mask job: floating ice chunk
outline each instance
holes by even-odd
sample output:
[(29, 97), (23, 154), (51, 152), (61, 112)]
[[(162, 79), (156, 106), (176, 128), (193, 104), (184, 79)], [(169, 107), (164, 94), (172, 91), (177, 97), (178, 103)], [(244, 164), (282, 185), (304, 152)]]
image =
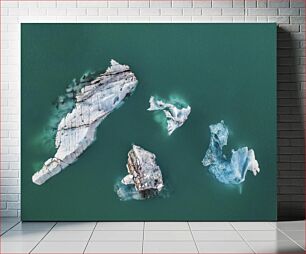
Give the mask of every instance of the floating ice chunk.
[(131, 185), (127, 185), (117, 184), (115, 186), (115, 190), (117, 194), (120, 199), (120, 200), (124, 201), (133, 200), (143, 200), (144, 198), (139, 191), (137, 191), (135, 187)]
[(150, 107), (146, 110), (150, 111), (154, 111), (163, 110), (167, 120), (167, 125), (168, 135), (172, 135), (173, 131), (182, 126), (187, 119), (191, 111), (191, 108), (188, 104), (186, 108), (180, 102), (176, 101), (173, 104), (165, 102), (163, 100), (155, 98), (156, 97), (151, 96), (149, 101), (150, 105)]
[[(76, 161), (79, 156), (92, 144), (95, 139), (96, 130), (99, 125), (110, 113), (121, 105), (124, 101), (134, 90), (137, 84), (137, 80), (135, 76), (127, 65), (122, 65), (111, 59), (111, 66), (107, 68), (106, 72), (100, 75), (94, 79), (87, 82), (85, 86), (81, 87), (73, 93), (75, 103), (73, 109), (63, 117), (58, 125), (55, 140), (55, 144), (57, 151), (53, 158), (48, 159), (44, 164), (40, 171), (36, 172), (32, 177), (32, 181), (36, 184), (41, 185), (50, 178), (60, 172), (69, 165)], [(73, 89), (68, 88), (69, 94)]]
[(240, 148), (237, 150), (232, 150), (232, 156), (230, 160), (226, 159), (226, 157), (222, 151), (223, 146), (227, 145), (227, 141), (229, 132), (227, 127), (222, 120), (221, 122), (214, 125), (210, 125), (211, 137), (209, 147), (202, 162), (204, 166), (209, 166), (208, 170), (221, 182), (227, 184), (238, 184), (244, 182), (246, 175), (247, 171), (250, 171), (256, 176), (260, 169), (253, 150), (246, 147)]
[(129, 174), (125, 176), (121, 181), (122, 183), (126, 185), (130, 184), (134, 184), (133, 175)]
[(128, 175), (121, 180), (121, 184), (115, 187), (117, 194), (121, 200), (139, 199), (137, 200), (146, 199), (157, 195), (162, 189), (164, 187), (162, 175), (161, 171), (159, 167), (156, 163), (156, 156), (152, 153), (144, 149), (139, 146), (133, 145), (131, 150), (128, 153), (128, 161), (126, 167), (127, 167)]

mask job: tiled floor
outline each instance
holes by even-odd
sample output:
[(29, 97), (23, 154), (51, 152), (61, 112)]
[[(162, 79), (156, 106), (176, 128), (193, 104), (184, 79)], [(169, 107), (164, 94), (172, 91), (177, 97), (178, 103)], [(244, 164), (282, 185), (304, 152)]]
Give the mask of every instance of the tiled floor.
[(125, 253), (247, 253), (304, 253), (305, 245), (305, 221), (281, 222), (170, 222), (76, 222), (21, 223), (18, 219), (11, 219), (1, 218), (1, 253)]

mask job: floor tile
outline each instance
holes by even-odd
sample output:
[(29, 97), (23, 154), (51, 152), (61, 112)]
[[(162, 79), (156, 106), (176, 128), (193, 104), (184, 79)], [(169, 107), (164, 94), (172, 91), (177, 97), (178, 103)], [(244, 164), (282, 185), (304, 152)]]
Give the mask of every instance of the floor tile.
[(189, 226), (187, 222), (145, 222), (145, 226), (144, 229), (147, 230), (186, 230), (190, 231)]
[(143, 239), (143, 231), (94, 231), (90, 240), (91, 241), (136, 241), (142, 241)]
[(55, 224), (56, 223), (50, 222), (52, 223), (46, 222), (21, 222), (19, 223), (10, 230), (17, 231), (47, 231), (51, 229)]
[(198, 253), (197, 250), (195, 243), (190, 241), (190, 242), (184, 241), (186, 242), (180, 242), (174, 241), (176, 242), (144, 242), (143, 249), (143, 253), (151, 253), (149, 254), (156, 253), (186, 253), (190, 254), (194, 253)]
[(247, 241), (274, 241), (289, 240), (287, 236), (277, 230), (272, 230), (274, 231), (239, 231), (239, 232), (243, 238)]
[(164, 231), (145, 231), (144, 234), (144, 240), (147, 241), (193, 241), (192, 235), (190, 231), (168, 231), (162, 230)]
[(1, 236), (1, 241), (14, 242), (29, 242), (40, 241), (47, 233), (48, 232), (32, 231), (10, 231)]
[(267, 222), (271, 225), (273, 225), (271, 226), (275, 229), (277, 229), (277, 222), (273, 221), (275, 222)]
[(0, 217), (1, 224), (0, 227), (1, 234), (2, 234), (9, 230), (20, 222), (19, 219), (20, 218), (15, 218), (10, 220), (6, 219), (2, 221)]
[(83, 253), (84, 250), (86, 246), (87, 242), (40, 242), (36, 248), (34, 249), (32, 253), (57, 253)]
[(7, 230), (8, 232), (8, 228), (1, 228), (0, 233), (0, 235), (4, 234)]
[(259, 242), (251, 242), (253, 241), (249, 242), (250, 246), (254, 249), (256, 253), (285, 253), (289, 254), (300, 253), (304, 253), (304, 250), (297, 245), (290, 241), (267, 241), (263, 242), (257, 241)]
[(96, 224), (96, 222), (58, 222), (54, 227), (52, 230), (59, 231), (64, 231), (68, 230), (70, 231), (75, 230), (79, 231), (83, 230), (88, 231), (93, 230)]
[(115, 242), (111, 241), (113, 242), (89, 242), (89, 243), (86, 249), (85, 253), (142, 253), (142, 242)]
[(1, 242), (1, 249), (0, 253), (28, 253), (36, 246), (37, 242), (36, 241), (34, 242)]
[(228, 231), (235, 230), (229, 222), (189, 222), (189, 223), (191, 230), (202, 230), (207, 231), (205, 230)]
[(289, 236), (289, 237), (303, 248), (305, 249), (305, 231), (303, 230), (304, 231), (296, 230), (292, 230), (290, 231), (282, 231), (285, 235)]
[(99, 222), (96, 227), (95, 230), (133, 230), (142, 231), (144, 226), (144, 222)]
[(282, 231), (283, 233), (287, 235), (294, 240), (305, 240), (305, 231), (301, 231), (293, 230), (295, 231), (290, 230), (292, 231)]
[(242, 239), (236, 231), (192, 231), (193, 236), (196, 241), (242, 241)]
[(305, 230), (305, 221), (285, 221), (283, 222), (278, 222), (276, 223), (276, 227), (282, 230)]
[(88, 241), (92, 232), (93, 231), (75, 231), (77, 230), (71, 231), (53, 231), (53, 230), (49, 232), (43, 240), (44, 241), (64, 242), (65, 241), (72, 242), (76, 242), (80, 241), (80, 242), (84, 241)]
[(15, 221), (17, 222), (7, 222), (1, 223), (1, 228), (10, 228), (14, 226), (19, 224), (21, 222)]
[(253, 253), (252, 249), (243, 241), (237, 242), (208, 242), (204, 241), (206, 242), (197, 242), (197, 246), (199, 250), (200, 253)]
[(3, 225), (5, 226), (1, 226), (1, 230), (0, 231), (1, 231), (1, 235), (6, 232), (10, 230), (13, 226), (14, 225)]
[(275, 230), (275, 227), (269, 223), (267, 222), (233, 222), (232, 224), (235, 229), (238, 230)]
[(10, 224), (18, 223), (20, 220), (20, 218), (11, 217), (13, 218), (6, 217), (2, 217), (4, 218), (0, 218), (0, 224), (2, 225), (6, 223), (12, 223)]
[(302, 248), (305, 250), (305, 240), (296, 240), (295, 242)]

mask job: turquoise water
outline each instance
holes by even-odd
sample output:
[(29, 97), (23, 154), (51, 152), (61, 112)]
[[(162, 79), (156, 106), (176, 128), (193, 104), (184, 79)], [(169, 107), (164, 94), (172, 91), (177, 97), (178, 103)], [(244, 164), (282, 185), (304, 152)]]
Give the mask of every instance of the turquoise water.
[[(29, 220), (270, 220), (276, 218), (276, 26), (272, 24), (48, 24), (22, 24), (22, 220)], [(66, 86), (75, 78), (80, 78), (85, 71), (105, 70), (112, 58), (123, 64), (128, 64), (140, 82), (134, 93), (123, 106), (109, 115), (98, 128), (97, 139), (75, 163), (40, 187), (32, 183), (31, 177), (44, 161), (54, 155), (55, 149), (44, 144), (41, 135), (46, 127), (58, 96), (65, 93)], [(229, 142), (224, 152), (230, 155), (230, 150), (245, 146), (254, 149), (261, 171), (255, 178), (250, 172), (241, 187), (231, 187), (218, 182), (201, 163), (209, 144), (210, 136), (209, 125), (225, 120), (230, 131)], [(135, 143), (156, 154), (158, 163), (162, 171), (168, 194), (160, 198), (143, 201), (120, 201), (114, 191), (114, 183), (126, 174), (127, 153)], [(147, 111), (151, 95), (158, 95), (163, 98), (178, 96), (191, 106), (191, 113), (187, 121), (169, 137), (152, 112)]]

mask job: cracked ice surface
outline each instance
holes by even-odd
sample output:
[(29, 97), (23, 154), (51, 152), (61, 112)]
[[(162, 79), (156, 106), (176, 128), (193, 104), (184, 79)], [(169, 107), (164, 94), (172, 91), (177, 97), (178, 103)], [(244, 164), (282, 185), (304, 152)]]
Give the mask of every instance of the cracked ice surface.
[(227, 127), (222, 120), (221, 122), (210, 126), (211, 137), (209, 147), (202, 162), (204, 166), (209, 166), (208, 170), (216, 177), (218, 181), (227, 184), (238, 184), (244, 182), (246, 175), (247, 171), (251, 171), (255, 175), (260, 171), (258, 163), (255, 157), (255, 153), (251, 148), (249, 151), (248, 147), (239, 148), (238, 150), (232, 150), (232, 155), (231, 159), (227, 159), (223, 154), (222, 150), (223, 146), (227, 145), (227, 141), (229, 132)]
[(181, 103), (177, 102), (174, 102), (173, 104), (165, 102), (163, 100), (155, 98), (156, 97), (151, 96), (149, 101), (150, 105), (150, 107), (146, 110), (150, 111), (154, 111), (163, 110), (167, 120), (167, 125), (168, 135), (171, 135), (177, 128), (181, 127), (188, 118), (189, 115), (191, 111), (191, 108), (188, 104), (185, 108)]
[(77, 92), (74, 99), (75, 105), (71, 112), (67, 114), (63, 117), (58, 125), (55, 140), (55, 144), (57, 151), (53, 158), (48, 159), (44, 164), (40, 171), (36, 172), (32, 177), (32, 181), (36, 184), (41, 185), (50, 178), (60, 172), (69, 165), (76, 161), (79, 156), (92, 144), (95, 139), (96, 130), (100, 123), (114, 110), (122, 105), (125, 98), (129, 97), (136, 87), (138, 81), (127, 65), (122, 65), (111, 59), (111, 66), (107, 68), (106, 72), (100, 75), (87, 84)]
[(150, 198), (156, 196), (162, 189), (164, 187), (162, 175), (161, 171), (159, 167), (156, 163), (156, 155), (146, 150), (139, 146), (133, 145), (131, 150), (128, 153), (128, 161), (126, 166), (127, 168), (128, 174), (122, 179), (120, 184), (115, 187), (117, 194), (121, 200), (126, 200), (135, 199), (140, 200)]

